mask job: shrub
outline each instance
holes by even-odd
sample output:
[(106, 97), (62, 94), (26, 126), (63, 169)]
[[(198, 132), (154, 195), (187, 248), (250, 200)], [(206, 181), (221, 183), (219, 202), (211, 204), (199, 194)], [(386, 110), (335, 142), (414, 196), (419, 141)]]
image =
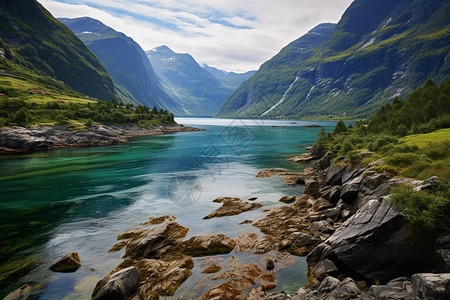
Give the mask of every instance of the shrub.
[(413, 153), (394, 153), (387, 161), (388, 164), (393, 165), (401, 165), (403, 164), (410, 165), (417, 161), (418, 161), (422, 158), (418, 155)]
[(423, 191), (414, 191), (412, 187), (404, 185), (392, 189), (390, 200), (394, 205), (396, 207), (405, 213), (409, 222), (414, 226), (420, 229), (430, 231), (436, 230), (440, 231), (443, 230), (447, 231), (450, 230), (450, 218), (447, 217), (450, 215), (450, 193), (448, 188), (444, 188), (440, 191), (430, 193)]
[(347, 141), (345, 141), (342, 146), (342, 149), (343, 153), (346, 153), (354, 149), (353, 148), (353, 147), (351, 143)]

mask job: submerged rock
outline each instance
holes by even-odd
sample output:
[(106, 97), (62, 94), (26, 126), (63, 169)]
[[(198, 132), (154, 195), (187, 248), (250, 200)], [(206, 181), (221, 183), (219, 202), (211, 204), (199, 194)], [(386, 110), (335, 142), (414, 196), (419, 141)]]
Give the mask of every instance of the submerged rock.
[(71, 272), (75, 272), (81, 265), (80, 259), (78, 253), (69, 253), (59, 260), (52, 265), (49, 269), (55, 272), (61, 272), (66, 273)]
[(238, 198), (222, 197), (221, 198), (217, 198), (212, 202), (222, 203), (222, 206), (203, 218), (204, 219), (210, 219), (214, 217), (219, 217), (236, 215), (246, 211), (251, 210), (262, 207), (261, 203), (256, 203), (244, 202)]
[(266, 169), (257, 173), (256, 177), (259, 178), (266, 178), (271, 176), (274, 175), (286, 172), (282, 169)]
[(22, 286), (13, 291), (6, 296), (3, 300), (24, 300), (28, 299), (32, 289), (30, 285), (26, 284)]
[(222, 267), (214, 264), (210, 266), (203, 270), (202, 273), (208, 274), (215, 273), (219, 272), (222, 268)]

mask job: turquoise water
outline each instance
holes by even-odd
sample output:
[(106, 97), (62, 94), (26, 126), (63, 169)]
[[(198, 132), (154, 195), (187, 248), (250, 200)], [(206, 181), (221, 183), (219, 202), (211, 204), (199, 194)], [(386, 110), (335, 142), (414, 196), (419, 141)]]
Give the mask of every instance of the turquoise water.
[[(221, 232), (233, 238), (247, 232), (260, 232), (250, 224), (237, 225), (245, 219), (257, 220), (265, 216), (264, 209), (272, 209), (280, 206), (278, 199), (284, 195), (301, 195), (302, 185), (288, 186), (279, 178), (255, 178), (256, 172), (266, 168), (284, 168), (290, 170), (301, 170), (304, 166), (285, 160), (306, 150), (302, 146), (312, 145), (321, 128), (300, 127), (305, 124), (320, 124), (330, 131), (334, 126), (334, 122), (289, 121), (255, 121), (179, 118), (177, 122), (202, 128), (208, 131), (177, 133), (160, 136), (138, 137), (123, 145), (93, 148), (63, 149), (18, 156), (0, 158), (0, 233), (2, 238), (0, 266), (2, 272), (13, 262), (36, 261), (38, 267), (12, 284), (2, 287), (2, 295), (11, 289), (25, 283), (31, 283), (37, 287), (33, 299), (88, 299), (97, 281), (107, 274), (120, 262), (123, 252), (106, 253), (115, 243), (118, 234), (145, 221), (150, 217), (169, 214), (177, 217), (177, 222), (190, 228), (188, 237), (199, 234)], [(201, 220), (220, 205), (210, 202), (218, 196), (230, 196), (245, 199), (255, 195), (263, 207), (257, 210), (230, 217)], [(293, 291), (306, 282), (306, 266), (303, 258), (296, 257), (291, 267), (281, 270), (278, 279), (278, 289)], [(51, 263), (70, 252), (78, 252), (83, 266), (77, 272), (66, 274), (54, 273), (48, 270)], [(202, 278), (194, 271), (194, 275), (180, 288), (178, 295), (182, 298), (183, 292)], [(237, 255), (237, 259), (249, 263), (255, 256)]]

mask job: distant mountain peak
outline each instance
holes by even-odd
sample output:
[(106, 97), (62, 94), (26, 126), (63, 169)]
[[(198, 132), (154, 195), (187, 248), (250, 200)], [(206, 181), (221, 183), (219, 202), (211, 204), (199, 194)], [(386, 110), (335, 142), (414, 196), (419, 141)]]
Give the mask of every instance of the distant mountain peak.
[(156, 47), (150, 50), (150, 51), (155, 52), (157, 51), (162, 52), (166, 52), (175, 53), (174, 51), (167, 46), (166, 45), (163, 45)]

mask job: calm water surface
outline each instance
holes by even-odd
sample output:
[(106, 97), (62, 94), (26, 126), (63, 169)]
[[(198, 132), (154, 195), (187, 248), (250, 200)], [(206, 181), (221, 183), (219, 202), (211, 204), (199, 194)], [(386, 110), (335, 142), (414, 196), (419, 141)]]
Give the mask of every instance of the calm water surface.
[[(289, 186), (279, 178), (255, 178), (255, 174), (262, 169), (274, 167), (300, 171), (304, 166), (287, 161), (288, 157), (305, 152), (304, 147), (312, 144), (321, 128), (300, 127), (306, 124), (319, 124), (332, 131), (335, 122), (206, 119), (202, 118), (178, 118), (177, 122), (206, 129), (208, 131), (180, 133), (135, 138), (125, 145), (92, 148), (64, 149), (18, 156), (0, 158), (0, 228), (1, 240), (0, 274), (12, 265), (34, 262), (39, 266), (15, 283), (1, 287), (2, 295), (26, 282), (37, 286), (32, 299), (88, 299), (96, 283), (122, 261), (123, 252), (106, 253), (115, 243), (118, 234), (145, 221), (150, 217), (170, 214), (177, 217), (177, 222), (190, 228), (188, 237), (203, 233), (223, 233), (234, 238), (246, 232), (260, 232), (250, 224), (237, 225), (245, 219), (257, 220), (265, 216), (264, 209), (272, 209), (280, 206), (279, 198), (284, 195), (300, 195), (303, 189), (301, 185)], [(230, 196), (245, 199), (255, 195), (263, 208), (235, 216), (201, 220), (220, 205), (210, 202), (218, 196)], [(278, 273), (278, 290), (293, 292), (307, 282), (305, 258), (294, 257), (294, 264)], [(67, 274), (55, 273), (48, 270), (50, 264), (69, 252), (78, 252), (83, 266), (76, 272)], [(196, 264), (193, 275), (180, 288), (174, 298), (191, 298), (185, 294), (189, 291), (199, 296), (218, 283), (195, 288), (206, 274), (199, 275), (201, 266)], [(244, 264), (255, 260), (255, 255), (231, 254), (217, 257), (225, 263), (233, 256)]]

